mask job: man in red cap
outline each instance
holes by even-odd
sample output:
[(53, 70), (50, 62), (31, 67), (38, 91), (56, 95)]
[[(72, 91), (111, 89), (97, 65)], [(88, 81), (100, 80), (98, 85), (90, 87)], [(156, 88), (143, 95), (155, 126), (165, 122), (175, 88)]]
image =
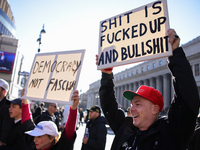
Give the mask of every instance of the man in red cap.
[(111, 128), (115, 132), (115, 137), (110, 150), (181, 150), (186, 149), (188, 141), (194, 130), (199, 107), (199, 96), (197, 88), (190, 65), (181, 47), (179, 47), (180, 39), (173, 29), (168, 29), (168, 39), (172, 46), (173, 56), (168, 57), (169, 61), (168, 66), (172, 74), (175, 94), (170, 107), (167, 117), (159, 118), (159, 115), (163, 108), (164, 104), (163, 97), (159, 91), (151, 87), (143, 85), (136, 92), (126, 91), (122, 94), (125, 98), (131, 101), (131, 113), (133, 117), (126, 117), (122, 111), (118, 109), (118, 105), (115, 97), (114, 90), (113, 76), (112, 69), (101, 69), (102, 73), (101, 86), (99, 91), (101, 106), (107, 121)]

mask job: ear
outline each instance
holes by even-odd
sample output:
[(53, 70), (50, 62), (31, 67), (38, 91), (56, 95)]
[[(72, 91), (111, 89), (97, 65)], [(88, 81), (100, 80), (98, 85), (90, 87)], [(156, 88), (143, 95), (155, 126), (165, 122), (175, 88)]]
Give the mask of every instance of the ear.
[(3, 93), (3, 95), (6, 95), (6, 92), (8, 91), (4, 90)]
[(22, 115), (22, 108), (20, 108), (20, 112)]
[(50, 136), (50, 142), (49, 140), (50, 143), (54, 141), (55, 139), (55, 137), (54, 136)]
[(152, 112), (154, 114), (158, 114), (159, 112), (160, 107), (157, 105), (153, 105)]

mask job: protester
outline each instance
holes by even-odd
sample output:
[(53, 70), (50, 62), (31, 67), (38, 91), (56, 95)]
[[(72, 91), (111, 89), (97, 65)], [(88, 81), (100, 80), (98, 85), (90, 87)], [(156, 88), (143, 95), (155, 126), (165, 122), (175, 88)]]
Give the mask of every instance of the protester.
[(9, 113), (9, 105), (5, 104), (7, 100), (6, 95), (9, 89), (9, 85), (8, 84), (5, 80), (1, 79), (0, 80), (0, 146), (5, 145), (6, 145), (10, 132), (10, 131), (12, 127), (13, 120), (14, 119), (10, 118)]
[(60, 112), (59, 107), (57, 107), (56, 112), (55, 111), (54, 115), (56, 119), (55, 120), (55, 124), (56, 124), (59, 131), (63, 130), (61, 129), (63, 128), (59, 126), (61, 126), (61, 116)]
[[(57, 139), (58, 135), (59, 137), (57, 127), (55, 123), (51, 121), (42, 121), (38, 123), (34, 130), (33, 130), (26, 132), (24, 132), (32, 137), (34, 137), (34, 141), (31, 142), (27, 148), (27, 150), (73, 150), (73, 146), (76, 136), (75, 130), (77, 111), (80, 98), (77, 90), (75, 90), (72, 95), (71, 99), (73, 103), (70, 107), (70, 111), (68, 119), (65, 125), (65, 128), (59, 140)], [(27, 99), (22, 99), (23, 104), (22, 105), (22, 120), (31, 120), (31, 115), (30, 113)], [(33, 122), (32, 123), (34, 126)]]
[[(173, 55), (168, 58), (169, 62), (168, 66), (173, 77), (174, 95), (167, 117), (159, 118), (159, 115), (163, 108), (164, 104), (163, 97), (159, 91), (151, 87), (143, 85), (135, 92), (131, 91), (126, 91), (122, 94), (126, 99), (130, 100), (132, 104), (131, 111), (133, 118), (133, 124), (131, 121), (130, 117), (126, 117), (122, 111), (118, 110), (118, 106), (116, 98), (115, 99), (112, 68), (102, 69), (102, 73), (101, 86), (99, 91), (101, 106), (107, 121), (115, 135), (111, 148), (113, 150), (119, 150), (134, 149), (147, 150), (151, 149), (158, 150), (182, 150), (186, 149), (189, 139), (193, 133), (195, 126), (199, 105), (199, 96), (197, 88), (190, 65), (184, 53), (183, 49), (179, 47), (180, 39), (173, 29), (168, 29), (168, 35), (169, 41), (172, 45)], [(96, 59), (98, 61), (98, 55)]]
[(40, 105), (35, 109), (35, 113), (33, 115), (33, 119), (36, 119), (34, 118), (42, 114), (44, 110), (44, 105), (45, 105), (43, 101), (41, 104), (40, 102)]
[(87, 123), (89, 116), (89, 110), (87, 108), (87, 114), (86, 114), (84, 122)]
[(133, 117), (132, 116), (130, 109), (132, 107), (128, 107), (125, 111), (127, 116), (129, 117)]
[(101, 116), (101, 111), (99, 107), (98, 106), (94, 106), (89, 109), (89, 117), (90, 121), (88, 122), (86, 126), (86, 131), (89, 132), (85, 134), (87, 135), (84, 135), (82, 146), (82, 150), (103, 150), (105, 149), (106, 141), (107, 129), (105, 125), (106, 123), (105, 117)]
[(82, 127), (83, 125), (82, 119), (83, 117), (83, 112), (81, 107), (79, 110), (79, 127), (81, 123)]
[[(25, 150), (27, 146), (26, 141), (26, 140), (30, 140), (28, 141), (34, 140), (30, 138), (28, 139), (26, 135), (23, 133), (26, 131), (33, 129), (34, 125), (30, 126), (29, 127), (30, 121), (30, 120), (24, 123), (21, 123), (21, 113), (22, 115), (21, 102), (22, 102), (21, 98), (18, 98), (11, 101), (7, 101), (6, 103), (10, 105), (9, 111), (10, 117), (11, 118), (15, 119), (14, 120), (12, 124), (11, 132), (10, 132), (8, 140), (6, 145), (1, 146), (0, 149), (1, 150)], [(22, 132), (19, 131), (23, 130), (22, 131)]]
[(57, 104), (55, 103), (49, 103), (46, 111), (42, 113), (43, 114), (38, 116), (34, 119), (34, 123), (37, 125), (39, 122), (44, 121), (53, 121), (55, 123), (56, 118), (54, 114), (56, 112), (57, 108)]

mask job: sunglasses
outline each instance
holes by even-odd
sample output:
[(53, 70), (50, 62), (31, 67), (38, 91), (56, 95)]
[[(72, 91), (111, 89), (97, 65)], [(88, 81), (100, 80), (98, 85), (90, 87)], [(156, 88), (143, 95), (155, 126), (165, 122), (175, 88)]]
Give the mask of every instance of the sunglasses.
[(53, 106), (55, 108), (56, 108), (58, 107), (54, 105), (50, 105)]

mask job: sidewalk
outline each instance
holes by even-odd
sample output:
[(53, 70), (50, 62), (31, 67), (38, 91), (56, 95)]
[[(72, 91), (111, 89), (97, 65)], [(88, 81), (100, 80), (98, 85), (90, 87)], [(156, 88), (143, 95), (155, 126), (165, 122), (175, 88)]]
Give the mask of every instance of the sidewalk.
[[(82, 141), (84, 134), (86, 124), (84, 122), (82, 127), (81, 125), (77, 131), (76, 130), (77, 135), (74, 145), (74, 150), (81, 150), (82, 142)], [(106, 147), (105, 150), (110, 150), (111, 145), (114, 137), (114, 135), (112, 131), (113, 130), (108, 129), (107, 139), (106, 143)]]

